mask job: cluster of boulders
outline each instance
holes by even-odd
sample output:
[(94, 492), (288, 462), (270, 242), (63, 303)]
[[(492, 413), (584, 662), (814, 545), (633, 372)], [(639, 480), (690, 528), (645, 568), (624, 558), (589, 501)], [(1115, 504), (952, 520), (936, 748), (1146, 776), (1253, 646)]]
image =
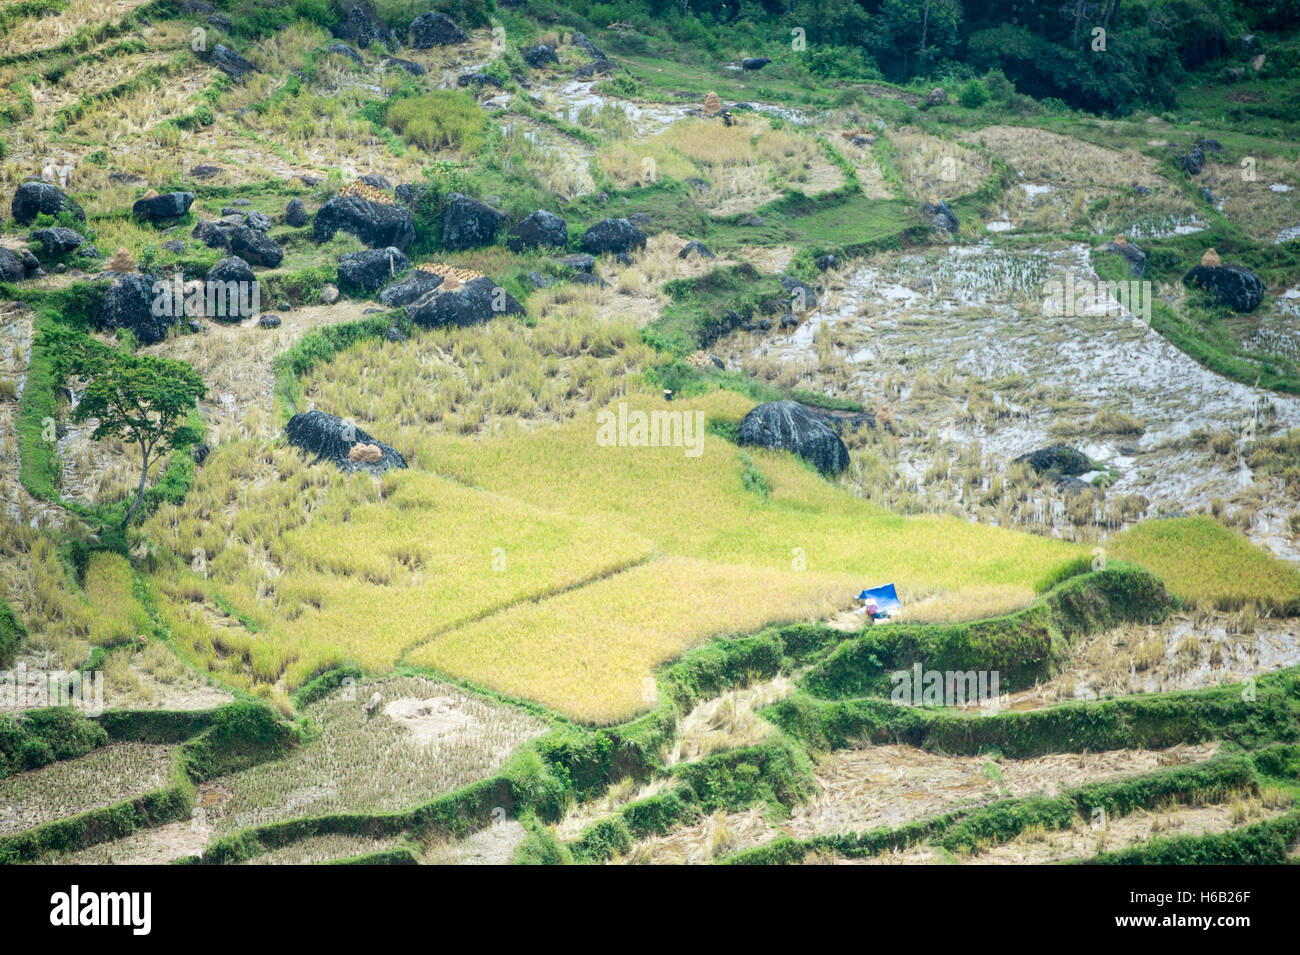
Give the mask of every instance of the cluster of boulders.
[(254, 212), (245, 213), (234, 209), (224, 209), (222, 218), (214, 220), (201, 220), (192, 231), (192, 236), (211, 248), (220, 249), (237, 256), (254, 265), (270, 268), (275, 268), (282, 262), (284, 249), (268, 235), (266, 230), (270, 228), (270, 219), (263, 214)]

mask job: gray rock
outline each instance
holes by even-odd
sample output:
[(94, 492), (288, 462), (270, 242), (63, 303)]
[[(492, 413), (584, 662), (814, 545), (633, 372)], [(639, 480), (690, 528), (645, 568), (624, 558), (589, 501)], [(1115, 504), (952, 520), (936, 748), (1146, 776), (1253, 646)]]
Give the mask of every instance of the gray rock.
[(461, 74), (457, 79), (458, 86), (467, 87), (473, 85), (486, 86), (492, 86), (498, 89), (503, 88), (503, 83), (496, 77), (490, 74), (482, 72), (472, 72)]
[(401, 205), (372, 202), (361, 197), (352, 195), (343, 196), (335, 195), (328, 200), (315, 215), (313, 226), (313, 236), (317, 242), (328, 242), (338, 230), (352, 233), (368, 246), (375, 248), (395, 247), (404, 251), (415, 238), (414, 221), (410, 211)]
[(343, 19), (332, 28), (331, 32), (335, 37), (352, 42), (362, 49), (366, 49), (374, 41), (393, 48), (395, 44), (395, 39), (389, 27), (373, 10), (367, 2), (361, 0), (350, 6)]
[(581, 241), (582, 249), (592, 255), (608, 253), (623, 253), (644, 248), (646, 243), (646, 235), (626, 218), (608, 218), (596, 223), (585, 232)]
[(335, 286), (331, 284), (326, 284), (322, 289), (320, 295), (321, 300), (324, 304), (331, 305), (338, 301), (340, 294), (339, 289)]
[(825, 254), (816, 258), (815, 263), (816, 268), (820, 271), (825, 271), (831, 269), (836, 268), (838, 264), (837, 258), (832, 254)]
[(436, 46), (462, 43), (467, 40), (466, 34), (446, 15), (436, 12), (427, 12), (415, 18), (410, 25), (411, 45), (417, 49), (428, 49)]
[(258, 72), (257, 68), (249, 61), (224, 44), (218, 43), (212, 49), (210, 56), (210, 61), (212, 65), (221, 70), (238, 82), (250, 73)]
[(1197, 175), (1202, 171), (1205, 160), (1204, 152), (1198, 145), (1187, 152), (1178, 157), (1181, 168), (1190, 175)]
[(694, 254), (711, 260), (716, 257), (703, 243), (693, 240), (684, 245), (678, 254), (678, 259), (685, 259)]
[(379, 297), (383, 304), (392, 308), (403, 307), (412, 304), (442, 285), (442, 277), (420, 269), (414, 269), (406, 276), (384, 288)]
[(355, 65), (359, 66), (363, 65), (363, 59), (358, 51), (347, 43), (339, 41), (331, 44), (326, 49), (328, 53), (342, 56), (352, 61)]
[(1253, 312), (1263, 301), (1264, 288), (1259, 278), (1251, 270), (1237, 266), (1209, 266), (1197, 265), (1182, 278), (1185, 285), (1199, 287), (1209, 291), (1218, 303), (1224, 305), (1239, 313)]
[[(315, 456), (312, 463), (331, 462), (347, 473), (363, 471), (373, 474), (380, 474), (389, 469), (407, 467), (404, 457), (393, 448), (376, 440), (369, 434), (353, 424), (326, 412), (314, 410), (293, 415), (285, 427), (289, 443)], [(348, 455), (357, 444), (377, 447), (381, 454), (379, 462), (352, 460)]]
[(463, 250), (491, 244), (505, 220), (505, 215), (483, 202), (458, 193), (451, 193), (444, 217), (441, 243), (443, 248), (450, 250)]
[(63, 255), (73, 251), (86, 242), (85, 237), (74, 230), (63, 227), (54, 227), (34, 231), (30, 237), (31, 241), (40, 242), (48, 255)]
[(813, 464), (822, 474), (835, 474), (849, 467), (849, 457), (847, 449), (839, 435), (827, 421), (827, 417), (793, 401), (778, 401), (761, 404), (750, 411), (740, 423), (737, 434), (739, 444), (791, 451)]
[(525, 314), (523, 307), (488, 277), (481, 277), (464, 284), (460, 289), (452, 291), (436, 290), (406, 308), (406, 314), (414, 324), (426, 327), (465, 326), (483, 323), (501, 315), (510, 314)]
[(399, 68), (404, 70), (412, 75), (421, 76), (428, 74), (426, 68), (419, 64), (409, 60), (391, 56), (384, 57), (383, 64), (386, 68)]
[(943, 199), (938, 199), (936, 204), (927, 203), (922, 207), (922, 211), (926, 216), (934, 229), (955, 234), (960, 224), (955, 214)]
[(529, 272), (527, 277), (532, 284), (538, 288), (546, 288), (553, 285), (553, 280), (539, 272), (534, 270)]
[(339, 287), (347, 289), (375, 293), (399, 273), (409, 268), (410, 262), (402, 251), (394, 247), (383, 248), (343, 254), (338, 264)]
[(297, 228), (305, 226), (309, 221), (305, 206), (300, 199), (295, 198), (290, 200), (285, 209), (285, 221), (287, 225)]
[(84, 212), (76, 202), (55, 185), (38, 180), (32, 180), (19, 185), (11, 202), (11, 212), (14, 219), (21, 225), (31, 224), (40, 214), (57, 216), (64, 212), (69, 212), (77, 219), (84, 222), (86, 217)]
[(510, 230), (507, 236), (507, 246), (518, 254), (526, 249), (548, 247), (564, 248), (568, 241), (567, 225), (563, 219), (546, 210), (538, 210), (523, 219)]
[(538, 45), (520, 50), (522, 57), (529, 66), (535, 69), (539, 69), (549, 64), (559, 65), (559, 59), (554, 49), (547, 45)]
[(949, 101), (948, 95), (944, 89), (940, 88), (935, 88), (926, 96), (925, 105), (928, 107), (933, 107), (947, 105)]
[(396, 326), (391, 326), (387, 331), (385, 337), (387, 341), (398, 343), (404, 342), (408, 340), (406, 333)]
[(238, 226), (229, 232), (229, 250), (253, 264), (269, 268), (275, 268), (281, 263), (284, 253), (283, 248), (263, 232), (243, 226)]
[(1092, 469), (1092, 463), (1088, 457), (1079, 450), (1064, 444), (1057, 444), (1024, 454), (1014, 459), (1014, 463), (1027, 463), (1036, 472), (1041, 474), (1049, 472), (1065, 476), (1071, 476), (1084, 473)]
[(184, 216), (188, 211), (195, 197), (192, 192), (173, 192), (136, 200), (132, 207), (133, 214), (136, 218), (156, 223)]
[(1144, 274), (1146, 262), (1146, 255), (1142, 249), (1130, 242), (1121, 244), (1111, 241), (1102, 246), (1103, 251), (1111, 252), (1120, 255), (1128, 262), (1132, 277), (1139, 278)]
[(590, 41), (584, 34), (579, 32), (574, 34), (571, 40), (571, 44), (575, 47), (581, 50), (594, 60), (608, 60), (607, 56)]
[(181, 319), (175, 307), (171, 308), (173, 315), (155, 314), (154, 304), (157, 299), (154, 277), (136, 272), (118, 275), (114, 278), (92, 322), (98, 330), (113, 331), (123, 328), (130, 330), (141, 345), (151, 345), (163, 340), (169, 328)]
[(585, 253), (575, 253), (563, 256), (553, 260), (559, 265), (577, 272), (591, 273), (595, 265), (595, 257)]
[(13, 251), (6, 248), (0, 247), (0, 282), (16, 282), (27, 278), (28, 270), (20, 256)]
[(186, 246), (184, 242), (180, 240), (170, 240), (161, 244), (161, 249), (177, 254), (181, 254), (185, 252)]

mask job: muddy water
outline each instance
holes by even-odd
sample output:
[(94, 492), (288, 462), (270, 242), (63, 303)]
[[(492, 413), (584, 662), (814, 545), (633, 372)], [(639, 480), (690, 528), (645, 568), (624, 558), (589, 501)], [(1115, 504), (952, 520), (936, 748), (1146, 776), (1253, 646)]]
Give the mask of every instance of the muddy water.
[[(1072, 275), (1075, 282), (1096, 281), (1086, 244), (1063, 244), (1025, 251), (995, 249), (989, 244), (877, 257), (837, 278), (828, 278), (829, 292), (794, 333), (762, 335), (736, 333), (717, 347), (733, 367), (748, 359), (816, 369), (806, 376), (806, 385), (857, 399), (870, 408), (886, 403), (910, 430), (899, 439), (897, 469), (903, 477), (917, 482), (934, 462), (935, 439), (952, 453), (981, 455), (995, 474), (1019, 454), (1063, 439), (1052, 429), (1063, 424), (1077, 432), (1064, 438), (1119, 474), (1108, 495), (1142, 495), (1149, 500), (1146, 515), (1201, 510), (1217, 497), (1228, 500), (1250, 487), (1263, 499), (1251, 536), (1282, 556), (1300, 561), (1300, 550), (1285, 529), (1285, 517), (1296, 504), (1241, 466), (1238, 454), (1219, 457), (1189, 439), (1195, 432), (1225, 430), (1239, 435), (1244, 419), (1257, 417), (1260, 437), (1300, 426), (1300, 399), (1259, 390), (1226, 379), (1196, 363), (1111, 298), (1076, 315), (1053, 315), (1045, 302), (1045, 283)], [(1024, 386), (990, 396), (1000, 413), (969, 419), (970, 394), (923, 400), (913, 390), (921, 376), (945, 371), (983, 383), (1021, 375)], [(1092, 414), (1104, 410), (1129, 414), (1146, 426), (1142, 434), (1088, 434)]]

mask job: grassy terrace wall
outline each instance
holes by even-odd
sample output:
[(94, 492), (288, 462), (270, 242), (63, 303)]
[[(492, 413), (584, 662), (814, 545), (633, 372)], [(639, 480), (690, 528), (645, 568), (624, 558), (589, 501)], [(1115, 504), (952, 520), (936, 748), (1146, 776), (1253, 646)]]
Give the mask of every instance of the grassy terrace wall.
[(0, 864), (29, 862), (51, 853), (66, 853), (126, 837), (145, 829), (188, 818), (194, 806), (194, 783), (280, 756), (300, 741), (299, 728), (283, 722), (271, 708), (249, 701), (237, 701), (211, 711), (191, 712), (147, 711), (110, 711), (91, 721), (67, 708), (27, 711), (22, 721), (0, 716), (0, 745), (5, 745), (6, 726), (12, 722), (24, 735), (22, 742), (55, 740), (57, 747), (51, 750), (55, 759), (74, 758), (109, 742), (180, 743), (173, 752), (169, 782), (161, 789), (0, 838)]
[(812, 852), (831, 852), (850, 858), (860, 858), (928, 843), (953, 853), (1009, 841), (1032, 827), (1059, 830), (1090, 819), (1094, 810), (1103, 809), (1112, 819), (1168, 803), (1219, 803), (1236, 794), (1257, 791), (1262, 778), (1251, 756), (1236, 755), (1115, 781), (1095, 783), (1051, 797), (1009, 798), (978, 809), (961, 810), (894, 828), (882, 828), (860, 833), (840, 833), (800, 840), (780, 838), (770, 844), (736, 853), (722, 860), (725, 864), (795, 864)]
[(1203, 690), (1062, 704), (1031, 711), (965, 716), (938, 709), (895, 705), (884, 699), (821, 701), (801, 692), (764, 710), (763, 715), (814, 749), (836, 749), (863, 743), (901, 743), (954, 754), (974, 754), (996, 750), (1009, 758), (1026, 758), (1051, 753), (1133, 748), (1161, 748), (1184, 742), (1225, 739), (1250, 747), (1300, 739), (1300, 667), (1261, 676), (1254, 687), (1230, 685)]
[(1000, 617), (949, 625), (896, 624), (867, 630), (861, 637), (847, 641), (812, 669), (803, 684), (814, 695), (830, 699), (890, 692), (890, 672), (911, 668), (917, 661), (929, 670), (972, 670), (999, 671), (1002, 691), (1020, 689), (1048, 676), (1064, 654), (1070, 640), (1126, 622), (1156, 622), (1166, 617), (1173, 603), (1161, 584), (1151, 574), (1131, 566), (1113, 565), (1108, 569), (1071, 578), (1060, 584), (1025, 609)]

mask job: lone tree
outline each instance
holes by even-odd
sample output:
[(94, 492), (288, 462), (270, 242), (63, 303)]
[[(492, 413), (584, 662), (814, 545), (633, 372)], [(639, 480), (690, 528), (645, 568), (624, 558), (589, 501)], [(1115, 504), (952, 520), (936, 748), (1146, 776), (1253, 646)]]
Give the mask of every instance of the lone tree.
[(74, 421), (98, 420), (91, 437), (95, 440), (116, 437), (140, 449), (141, 474), (136, 495), (120, 526), (126, 528), (143, 503), (150, 468), (169, 450), (196, 443), (201, 437), (186, 421), (206, 389), (199, 374), (188, 364), (170, 359), (127, 353), (67, 330), (50, 338), (61, 353), (56, 363), (60, 370), (74, 372), (87, 379), (86, 389), (72, 416)]

